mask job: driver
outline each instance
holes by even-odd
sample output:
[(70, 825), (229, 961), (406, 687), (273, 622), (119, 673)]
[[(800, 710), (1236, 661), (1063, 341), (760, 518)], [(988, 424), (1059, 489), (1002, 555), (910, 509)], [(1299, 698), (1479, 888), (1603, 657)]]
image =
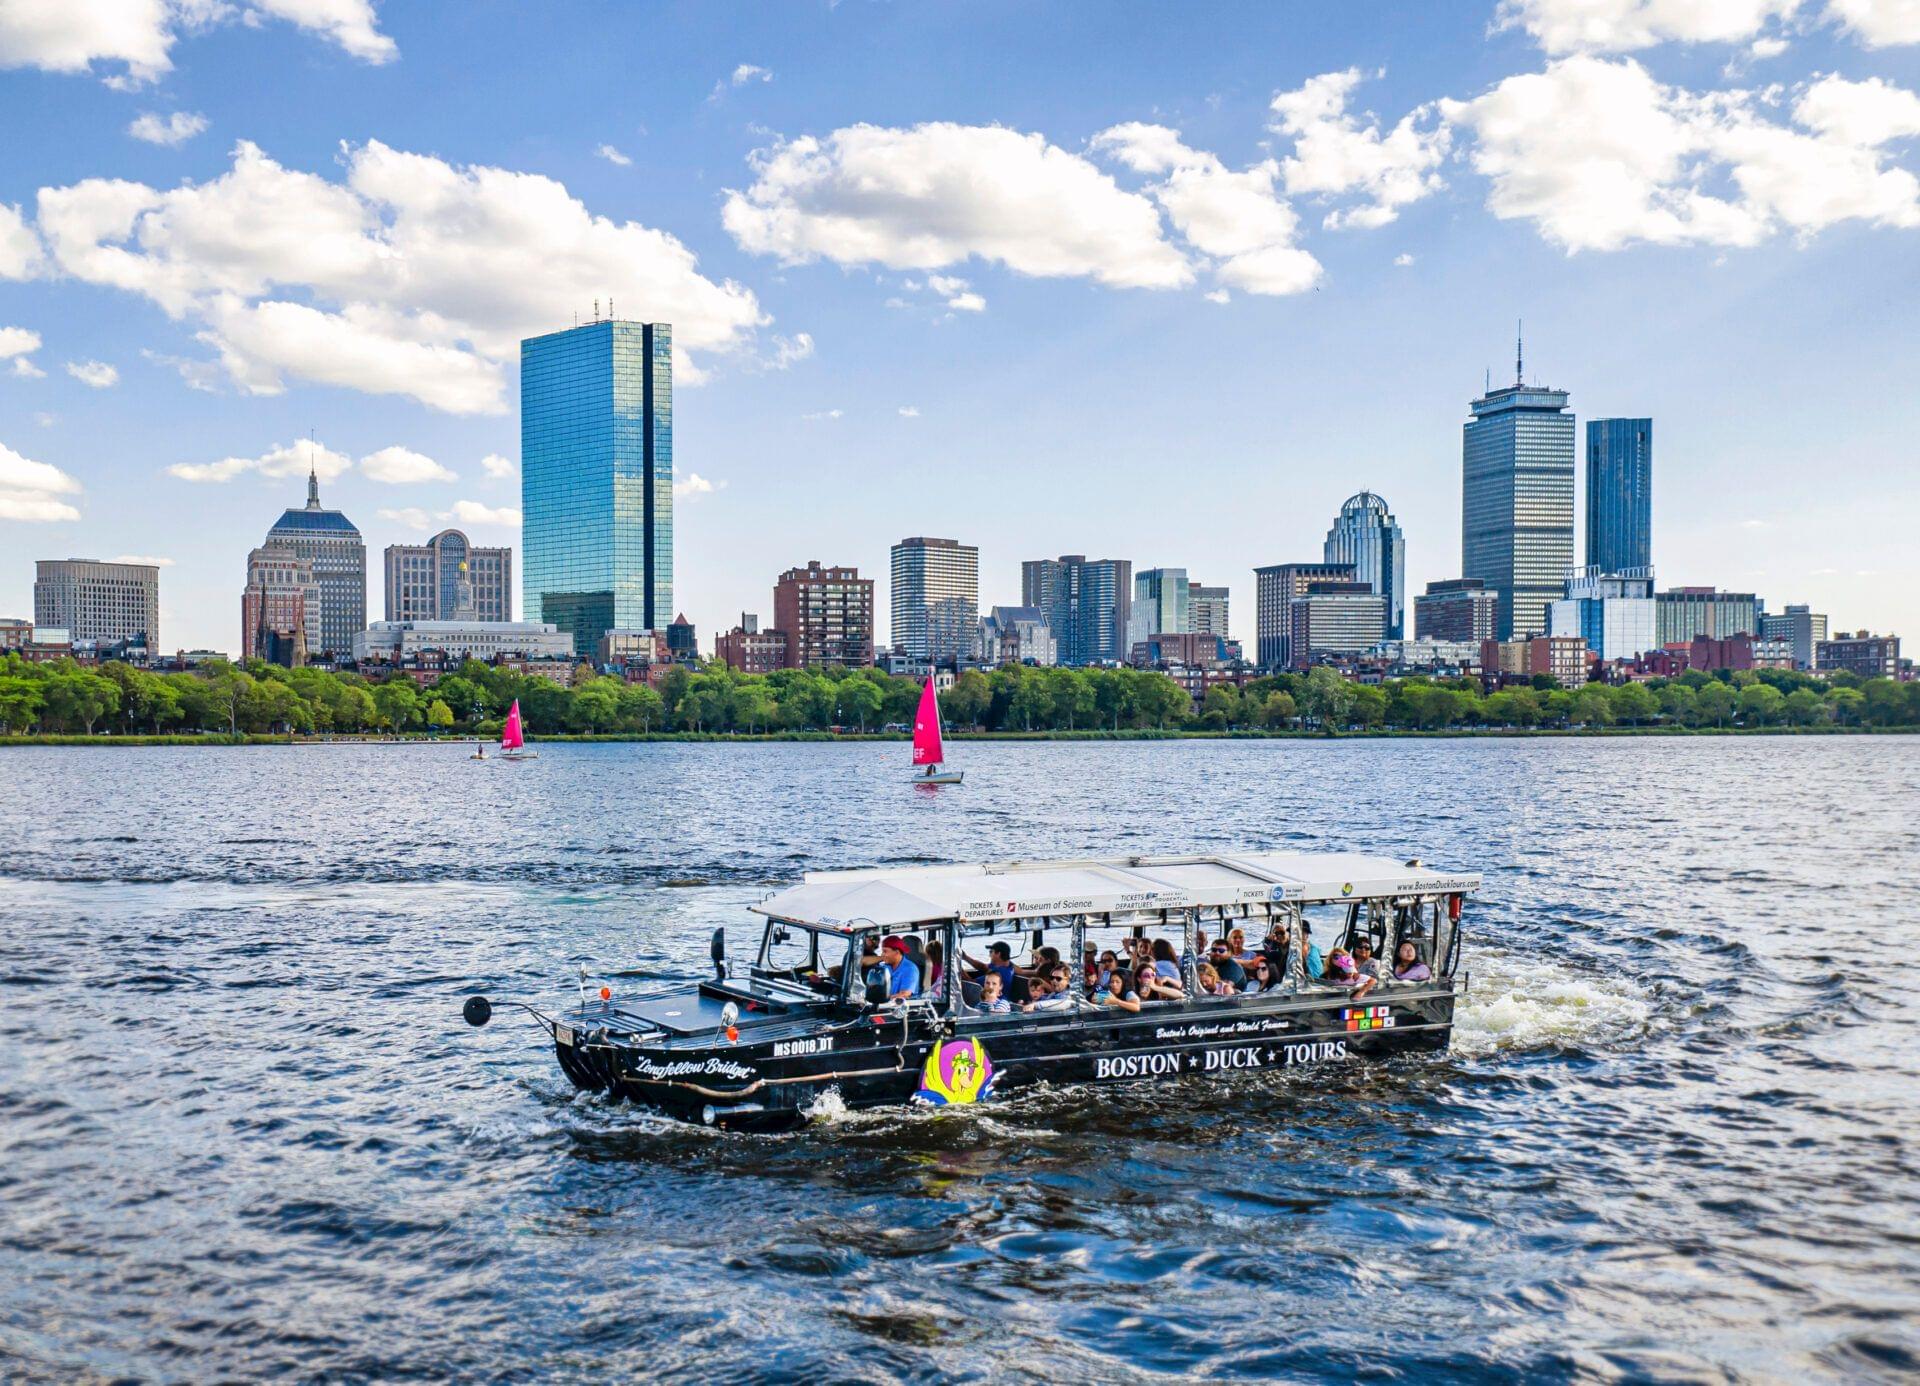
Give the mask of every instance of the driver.
[[(889, 1000), (911, 999), (917, 994), (919, 987), (919, 967), (908, 954), (904, 940), (898, 936), (887, 936), (880, 945), (880, 958), (887, 971), (885, 983)], [(881, 979), (869, 976), (869, 981)]]

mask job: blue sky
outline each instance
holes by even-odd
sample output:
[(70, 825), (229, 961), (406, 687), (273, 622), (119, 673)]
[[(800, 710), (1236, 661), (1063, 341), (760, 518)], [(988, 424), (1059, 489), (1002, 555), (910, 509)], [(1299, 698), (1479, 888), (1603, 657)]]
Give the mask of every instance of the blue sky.
[(310, 430), (335, 504), (364, 530), (376, 613), (380, 548), (457, 522), (479, 542), (518, 543), (516, 339), (604, 309), (673, 321), (684, 353), (677, 403), (676, 601), (708, 638), (744, 609), (770, 614), (773, 576), (810, 558), (858, 565), (884, 585), (888, 545), (906, 534), (952, 535), (982, 547), (982, 604), (1017, 602), (1019, 560), (1074, 551), (1174, 566), (1233, 589), (1235, 634), (1252, 638), (1254, 565), (1314, 557), (1343, 498), (1364, 487), (1386, 495), (1406, 532), (1412, 593), (1459, 570), (1459, 426), (1485, 375), (1511, 376), (1515, 318), (1526, 318), (1528, 377), (1570, 391), (1576, 415), (1655, 418), (1655, 559), (1662, 581), (1758, 590), (1773, 608), (1808, 600), (1842, 627), (1920, 632), (1915, 288), (1920, 257), (1920, 17), (1894, 0), (1548, 0), (1432, 6), (919, 4), (368, 4), (361, 0), (0, 0), (0, 454), (0, 614), (29, 614), (35, 557), (160, 557), (164, 645), (236, 648), (244, 558), (283, 506), (301, 503)]

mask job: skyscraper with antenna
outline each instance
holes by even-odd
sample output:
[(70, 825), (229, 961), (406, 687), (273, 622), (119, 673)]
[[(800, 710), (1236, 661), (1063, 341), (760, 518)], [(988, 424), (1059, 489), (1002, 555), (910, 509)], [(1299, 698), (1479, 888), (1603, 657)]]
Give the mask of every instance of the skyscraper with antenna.
[(1575, 423), (1565, 391), (1527, 387), (1524, 377), (1523, 336), (1516, 332), (1515, 384), (1487, 391), (1469, 404), (1472, 416), (1463, 429), (1463, 483), (1462, 576), (1479, 580), (1499, 597), (1498, 638), (1513, 639), (1548, 632), (1548, 605), (1563, 595), (1565, 580), (1574, 560)]
[(318, 444), (310, 437), (306, 505), (301, 509), (288, 508), (266, 536), (264, 548), (285, 548), (310, 566), (319, 606), (318, 647), (306, 650), (311, 662), (352, 656), (354, 637), (366, 629), (366, 551), (360, 531), (342, 512), (322, 506), (317, 475)]

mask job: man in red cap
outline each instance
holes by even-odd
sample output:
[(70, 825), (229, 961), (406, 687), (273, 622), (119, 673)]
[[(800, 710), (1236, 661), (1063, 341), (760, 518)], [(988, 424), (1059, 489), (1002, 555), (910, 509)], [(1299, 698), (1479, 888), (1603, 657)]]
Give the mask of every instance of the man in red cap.
[(907, 953), (906, 946), (902, 937), (890, 935), (883, 940), (881, 946), (881, 958), (889, 976), (886, 983), (889, 999), (910, 999), (917, 994), (919, 986), (919, 974), (917, 965)]

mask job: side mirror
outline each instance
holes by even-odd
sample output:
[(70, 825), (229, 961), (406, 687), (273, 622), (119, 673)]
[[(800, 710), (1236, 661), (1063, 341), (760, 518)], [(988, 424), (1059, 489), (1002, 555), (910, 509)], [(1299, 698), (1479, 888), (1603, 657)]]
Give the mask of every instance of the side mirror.
[(871, 982), (866, 985), (865, 996), (867, 1004), (876, 1006), (885, 1004), (889, 998), (885, 984), (877, 982)]
[(717, 928), (713, 933), (710, 946), (710, 956), (716, 970), (717, 977), (724, 980), (726, 973), (725, 928)]

